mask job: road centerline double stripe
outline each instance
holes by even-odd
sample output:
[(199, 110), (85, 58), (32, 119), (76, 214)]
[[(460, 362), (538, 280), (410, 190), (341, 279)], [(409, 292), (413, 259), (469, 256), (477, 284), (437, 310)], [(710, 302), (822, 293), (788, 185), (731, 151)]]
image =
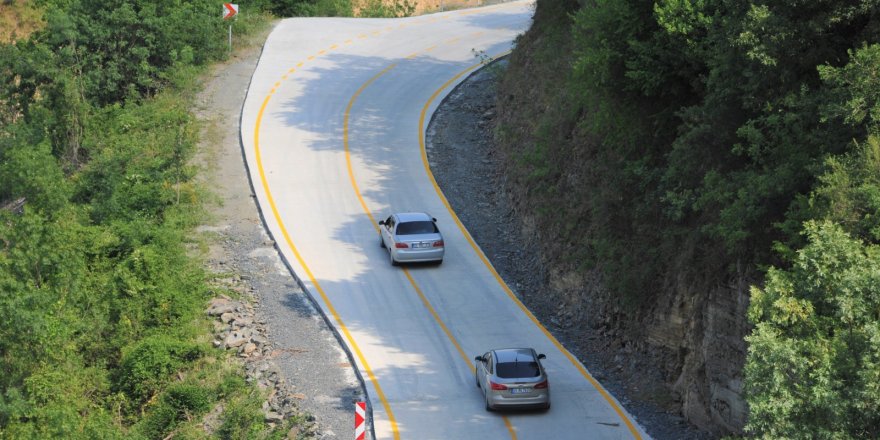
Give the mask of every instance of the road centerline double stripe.
[[(379, 233), (379, 227), (371, 211), (368, 207), (360, 191), (353, 169), (351, 158), (351, 152), (349, 140), (349, 127), (351, 111), (357, 99), (367, 87), (396, 67), (397, 63), (390, 65), (363, 83), (353, 95), (349, 101), (343, 116), (343, 142), (345, 159), (351, 185), (364, 212), (369, 218), (372, 225), (377, 233)], [(448, 327), (441, 318), (407, 268), (400, 268), (412, 287), (432, 317), (455, 348), (472, 373), (476, 370), (468, 356)], [(502, 416), (503, 421), (513, 440), (517, 440), (517, 434), (515, 429), (507, 416)], [(437, 46), (431, 46), (421, 52), (433, 50)]]

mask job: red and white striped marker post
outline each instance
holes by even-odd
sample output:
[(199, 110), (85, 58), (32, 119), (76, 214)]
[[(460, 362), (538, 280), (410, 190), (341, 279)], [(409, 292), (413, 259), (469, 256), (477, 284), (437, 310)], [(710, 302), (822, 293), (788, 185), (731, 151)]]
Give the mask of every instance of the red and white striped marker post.
[(355, 413), (355, 440), (365, 440), (365, 402), (356, 402)]

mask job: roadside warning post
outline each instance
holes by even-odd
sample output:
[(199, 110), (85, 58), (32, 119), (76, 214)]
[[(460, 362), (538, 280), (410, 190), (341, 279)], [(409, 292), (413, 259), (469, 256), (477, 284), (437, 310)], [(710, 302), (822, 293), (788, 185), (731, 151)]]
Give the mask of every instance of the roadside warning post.
[[(224, 3), (223, 6), (223, 19), (226, 20), (232, 19), (238, 15), (239, 9), (238, 4)], [(232, 51), (232, 27), (231, 22), (228, 29), (228, 42), (229, 50)]]
[(355, 440), (365, 440), (365, 402), (356, 402), (355, 411)]

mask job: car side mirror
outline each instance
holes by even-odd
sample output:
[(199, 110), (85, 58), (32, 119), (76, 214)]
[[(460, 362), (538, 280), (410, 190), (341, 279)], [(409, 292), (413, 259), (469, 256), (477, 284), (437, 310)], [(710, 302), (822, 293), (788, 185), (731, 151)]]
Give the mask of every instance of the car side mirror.
[(537, 358), (540, 359), (546, 359), (546, 358), (545, 354), (538, 354)]
[(385, 225), (385, 221), (383, 220), (381, 220), (377, 222), (379, 223), (377, 224), (381, 225)]
[(475, 361), (481, 362), (485, 362), (484, 358), (481, 356), (477, 356), (473, 359), (475, 359)]
[(432, 221), (436, 223), (437, 221), (437, 219), (432, 217)]

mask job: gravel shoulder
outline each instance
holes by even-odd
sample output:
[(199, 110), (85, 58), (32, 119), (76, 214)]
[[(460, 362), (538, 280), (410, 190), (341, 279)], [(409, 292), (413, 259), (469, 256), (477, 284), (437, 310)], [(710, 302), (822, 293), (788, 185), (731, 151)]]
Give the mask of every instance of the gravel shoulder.
[[(335, 335), (281, 259), (273, 241), (265, 230), (248, 177), (240, 142), (240, 114), (251, 76), (259, 60), (261, 43), (252, 43), (246, 48), (240, 49), (224, 64), (216, 67), (205, 80), (204, 89), (198, 96), (196, 113), (203, 125), (198, 162), (204, 167), (203, 178), (216, 199), (210, 208), (213, 222), (198, 229), (207, 235), (209, 245), (206, 262), (209, 271), (220, 274), (229, 286), (253, 306), (257, 322), (271, 343), (272, 351), (267, 357), (284, 379), (291, 394), (288, 398), (302, 411), (311, 415), (316, 439), (353, 439), (354, 402), (364, 400), (363, 391), (346, 354), (342, 349)], [(267, 29), (263, 35), (255, 36), (255, 41), (264, 41), (272, 29)]]

